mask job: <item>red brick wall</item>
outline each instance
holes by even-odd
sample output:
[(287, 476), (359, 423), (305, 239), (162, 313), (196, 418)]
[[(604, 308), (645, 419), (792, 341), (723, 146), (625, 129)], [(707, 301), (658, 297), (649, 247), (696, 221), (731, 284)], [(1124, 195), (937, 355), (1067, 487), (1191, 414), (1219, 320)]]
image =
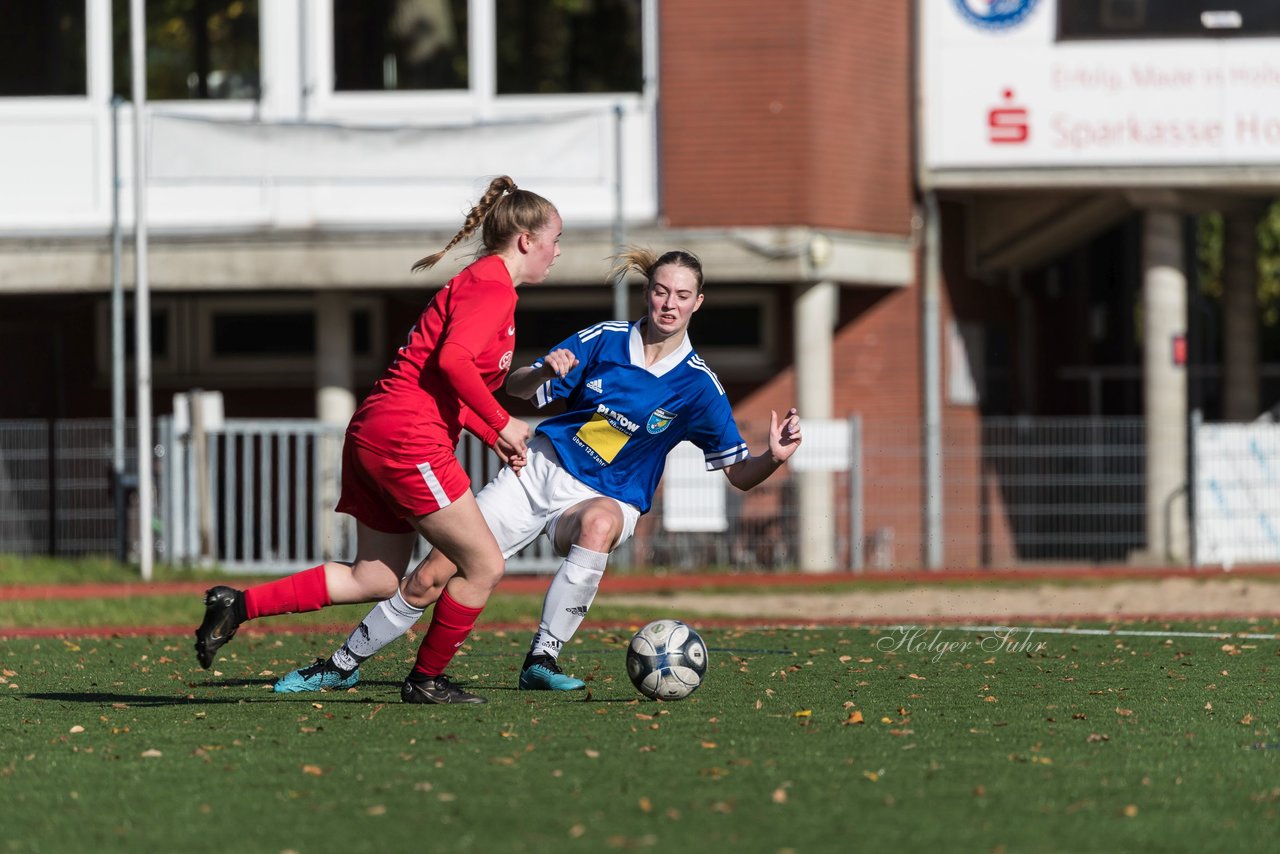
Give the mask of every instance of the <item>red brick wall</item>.
[(821, 0), (781, 3), (774, 0), (676, 0), (662, 3), (660, 30), (660, 163), (664, 216), (674, 227), (797, 225), (896, 234), (908, 232), (912, 201), (909, 72), (909, 3)]
[[(834, 418), (862, 415), (864, 444), (864, 531), (871, 540), (864, 545), (867, 565), (873, 567), (878, 556), (894, 567), (922, 566), (926, 555), (923, 533), (925, 503), (921, 332), (921, 288), (878, 290), (845, 287), (841, 293), (840, 321), (834, 337)], [(939, 331), (944, 457), (944, 558), (946, 566), (1004, 565), (1017, 560), (1006, 508), (1002, 505), (998, 477), (981, 456), (981, 414), (975, 406), (949, 404), (945, 396), (948, 361), (945, 330), (952, 316), (993, 325), (1011, 325), (1014, 305), (1008, 292), (999, 285), (971, 279), (966, 274), (963, 207), (944, 204), (943, 282), (939, 308)], [(735, 413), (744, 421), (767, 424), (768, 410), (794, 404), (794, 368), (788, 367), (771, 380), (735, 402)], [(844, 480), (838, 480), (832, 506), (844, 537)], [(880, 550), (875, 549), (876, 533), (880, 535)], [(751, 437), (753, 450), (762, 441)]]

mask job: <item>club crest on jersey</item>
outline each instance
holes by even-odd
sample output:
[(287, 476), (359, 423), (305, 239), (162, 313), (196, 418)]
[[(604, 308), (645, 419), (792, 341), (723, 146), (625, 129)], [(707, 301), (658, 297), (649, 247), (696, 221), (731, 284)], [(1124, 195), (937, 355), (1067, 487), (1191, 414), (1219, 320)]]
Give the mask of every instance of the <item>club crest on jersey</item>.
[(499, 359), (499, 367), (501, 370), (505, 370), (509, 369), (513, 359), (513, 351), (508, 351)]
[(657, 434), (665, 431), (675, 417), (676, 413), (670, 413), (661, 408), (657, 408), (650, 416), (646, 425), (647, 431), (651, 434)]

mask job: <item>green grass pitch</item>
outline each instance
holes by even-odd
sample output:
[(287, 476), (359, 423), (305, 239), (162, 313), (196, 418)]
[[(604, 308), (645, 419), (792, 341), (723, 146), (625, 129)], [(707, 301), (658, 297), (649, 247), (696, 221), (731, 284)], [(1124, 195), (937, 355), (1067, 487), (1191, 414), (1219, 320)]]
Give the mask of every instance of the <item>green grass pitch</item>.
[[(844, 628), (755, 630), (701, 629), (712, 654), (706, 682), (689, 700), (662, 704), (639, 697), (622, 670), (628, 630), (586, 631), (565, 654), (566, 670), (588, 679), (589, 691), (564, 694), (518, 692), (514, 686), (527, 634), (479, 630), (450, 673), (491, 700), (481, 707), (410, 706), (397, 699), (415, 645), (401, 642), (364, 666), (362, 684), (348, 692), (275, 696), (273, 678), (330, 651), (331, 635), (238, 636), (209, 671), (198, 669), (187, 637), (0, 639), (0, 802), (6, 804), (0, 851), (354, 852), (408, 850), (473, 851), (1132, 851), (1258, 850), (1269, 845), (1280, 806), (1276, 690), (1277, 641), (1160, 635), (1206, 627), (1144, 625), (1156, 636), (1078, 636), (1020, 632), (1002, 642), (988, 633), (938, 627), (909, 637), (891, 629)], [(1275, 628), (1238, 625), (1217, 628), (1269, 632)]]

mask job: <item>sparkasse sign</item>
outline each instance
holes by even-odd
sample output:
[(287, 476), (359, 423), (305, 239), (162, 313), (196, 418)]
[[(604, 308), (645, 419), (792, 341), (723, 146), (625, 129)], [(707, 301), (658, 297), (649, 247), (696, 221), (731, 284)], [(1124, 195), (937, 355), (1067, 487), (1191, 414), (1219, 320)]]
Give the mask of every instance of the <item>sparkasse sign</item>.
[(1064, 38), (1057, 0), (920, 0), (921, 160), (924, 170), (1110, 167), (1149, 167), (1280, 166), (1280, 37), (1217, 37), (1208, 17), (1205, 33), (1186, 37)]

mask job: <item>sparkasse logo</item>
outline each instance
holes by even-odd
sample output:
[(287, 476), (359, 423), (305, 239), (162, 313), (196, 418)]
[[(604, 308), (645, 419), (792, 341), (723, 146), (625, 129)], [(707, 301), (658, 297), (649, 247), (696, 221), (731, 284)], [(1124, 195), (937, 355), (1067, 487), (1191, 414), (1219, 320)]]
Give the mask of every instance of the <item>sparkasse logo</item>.
[(1037, 4), (1039, 0), (954, 0), (955, 5), (966, 20), (982, 29), (997, 30), (1013, 27), (1020, 23), (1027, 17)]

